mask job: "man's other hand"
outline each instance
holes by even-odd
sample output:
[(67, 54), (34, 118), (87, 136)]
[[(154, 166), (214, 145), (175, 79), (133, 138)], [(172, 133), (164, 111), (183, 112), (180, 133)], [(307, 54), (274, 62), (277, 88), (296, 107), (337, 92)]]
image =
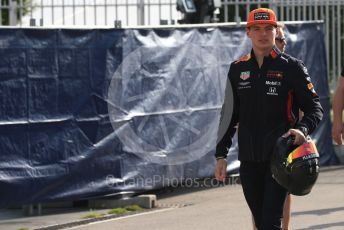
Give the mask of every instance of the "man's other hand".
[(332, 133), (333, 140), (335, 141), (337, 145), (341, 145), (343, 144), (342, 140), (344, 137), (344, 126), (342, 122), (341, 121), (339, 122), (333, 122)]
[(217, 180), (224, 182), (226, 175), (227, 164), (227, 160), (225, 159), (218, 159), (216, 165), (215, 172), (215, 176)]

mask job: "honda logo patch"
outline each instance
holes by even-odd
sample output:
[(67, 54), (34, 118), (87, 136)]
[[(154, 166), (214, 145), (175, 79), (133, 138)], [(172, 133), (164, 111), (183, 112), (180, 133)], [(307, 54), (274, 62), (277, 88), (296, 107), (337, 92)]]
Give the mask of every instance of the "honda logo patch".
[(278, 95), (277, 90), (277, 88), (275, 87), (269, 87), (267, 94), (270, 95)]

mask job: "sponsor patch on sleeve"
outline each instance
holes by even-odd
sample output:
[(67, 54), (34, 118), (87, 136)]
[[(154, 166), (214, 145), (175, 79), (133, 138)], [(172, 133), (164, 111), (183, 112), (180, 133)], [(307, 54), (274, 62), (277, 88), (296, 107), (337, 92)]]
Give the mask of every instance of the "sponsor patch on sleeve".
[(250, 71), (244, 71), (246, 72), (241, 72), (240, 77), (240, 79), (244, 80), (248, 80), (246, 79), (250, 78)]
[(312, 83), (308, 83), (307, 86), (309, 90), (313, 89), (314, 88)]
[(304, 73), (308, 75), (308, 71), (306, 67), (304, 65), (302, 68)]
[(312, 83), (309, 83), (308, 82), (307, 87), (313, 94), (314, 96), (316, 93), (314, 87)]

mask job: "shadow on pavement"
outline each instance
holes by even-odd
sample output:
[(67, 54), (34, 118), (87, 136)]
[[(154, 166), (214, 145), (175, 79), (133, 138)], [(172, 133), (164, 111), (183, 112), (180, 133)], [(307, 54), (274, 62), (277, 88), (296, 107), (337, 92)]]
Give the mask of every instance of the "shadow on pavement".
[[(293, 211), (292, 216), (303, 215), (318, 215), (318, 216), (331, 214), (331, 213), (339, 211), (343, 211), (344, 209), (344, 207), (336, 207), (338, 208), (334, 208), (324, 209), (314, 210), (298, 212), (294, 212)], [(342, 223), (344, 223), (343, 221)]]
[(344, 222), (337, 222), (335, 223), (323, 224), (311, 226), (307, 228), (297, 229), (295, 230), (310, 230), (323, 229), (327, 229), (331, 227), (337, 227), (335, 226), (343, 227), (342, 229), (344, 229), (344, 223)]

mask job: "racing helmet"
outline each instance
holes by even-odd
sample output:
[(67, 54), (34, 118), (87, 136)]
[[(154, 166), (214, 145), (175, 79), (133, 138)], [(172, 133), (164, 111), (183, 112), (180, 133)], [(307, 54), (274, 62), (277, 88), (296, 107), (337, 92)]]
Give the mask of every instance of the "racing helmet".
[(316, 147), (315, 143), (308, 137), (306, 142), (300, 146), (296, 146), (293, 144), (294, 140), (292, 136), (287, 137), (282, 137), (278, 138), (275, 146), (273, 152), (271, 159), (271, 169), (273, 177), (280, 185), (287, 189), (289, 193), (300, 196), (309, 194), (312, 188), (316, 181), (318, 177), (319, 171), (319, 154)]

